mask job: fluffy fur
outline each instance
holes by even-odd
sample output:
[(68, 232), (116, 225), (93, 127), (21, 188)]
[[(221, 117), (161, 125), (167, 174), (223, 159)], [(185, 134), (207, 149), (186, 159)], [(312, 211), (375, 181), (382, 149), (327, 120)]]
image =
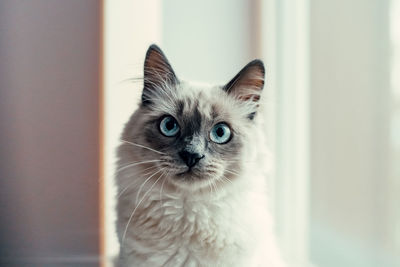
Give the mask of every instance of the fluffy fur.
[[(260, 131), (260, 116), (256, 115), (264, 79), (264, 69), (260, 61), (254, 61), (247, 66), (225, 86), (198, 85), (178, 80), (167, 60), (159, 48), (153, 45), (149, 48), (146, 58), (142, 103), (127, 123), (121, 137), (121, 144), (118, 150), (118, 165), (116, 179), (118, 189), (117, 214), (117, 230), (120, 243), (119, 266), (247, 266), (283, 267), (276, 245), (272, 228), (272, 219), (268, 212), (265, 169), (270, 162), (267, 154), (260, 154), (259, 147), (263, 148), (263, 135)], [(222, 121), (226, 122), (231, 128), (233, 136), (227, 144), (212, 144), (208, 134), (214, 124)], [(158, 129), (161, 118), (166, 115), (173, 116), (181, 127), (179, 135), (171, 138), (163, 136)], [(203, 158), (191, 169), (182, 162), (178, 155), (179, 150), (189, 148), (202, 154)]]

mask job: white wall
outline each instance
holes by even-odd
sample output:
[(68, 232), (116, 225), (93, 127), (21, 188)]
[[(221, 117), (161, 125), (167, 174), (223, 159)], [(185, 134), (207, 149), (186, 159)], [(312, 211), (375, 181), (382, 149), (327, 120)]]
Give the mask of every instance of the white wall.
[(162, 17), (162, 48), (171, 62), (176, 71), (177, 75), (186, 79), (207, 82), (219, 82), (226, 83), (246, 64), (252, 59), (253, 55), (251, 49), (251, 10), (249, 1), (235, 0), (228, 0), (216, 1), (210, 0), (198, 1), (170, 0), (163, 2)]

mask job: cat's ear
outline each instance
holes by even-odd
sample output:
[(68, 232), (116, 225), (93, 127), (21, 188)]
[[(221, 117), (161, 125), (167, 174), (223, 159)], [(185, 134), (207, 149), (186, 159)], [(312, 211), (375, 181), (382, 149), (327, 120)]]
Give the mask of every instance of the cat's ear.
[(168, 60), (160, 48), (157, 45), (153, 44), (148, 48), (145, 58), (144, 67), (144, 87), (142, 97), (142, 103), (147, 104), (151, 103), (151, 97), (153, 90), (165, 90), (166, 87), (173, 86), (177, 84), (178, 80)]
[(237, 99), (243, 101), (249, 101), (258, 102), (260, 98), (261, 92), (264, 86), (265, 69), (262, 61), (257, 59), (247, 64), (230, 82), (223, 87), (223, 88), (228, 94), (233, 96)]

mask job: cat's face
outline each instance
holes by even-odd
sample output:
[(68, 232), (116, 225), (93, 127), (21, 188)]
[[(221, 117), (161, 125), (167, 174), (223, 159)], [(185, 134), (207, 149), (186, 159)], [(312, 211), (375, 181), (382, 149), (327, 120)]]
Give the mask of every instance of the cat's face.
[(240, 171), (240, 162), (243, 158), (243, 152), (250, 137), (247, 133), (253, 125), (253, 120), (256, 113), (261, 92), (264, 82), (264, 68), (262, 62), (257, 60), (251, 62), (244, 68), (228, 83), (224, 86), (205, 86), (192, 84), (178, 80), (166, 58), (159, 48), (153, 45), (147, 52), (144, 69), (144, 86), (141, 105), (131, 118), (127, 125), (122, 138), (127, 141), (140, 146), (130, 146), (132, 159), (139, 161), (149, 161), (149, 163), (139, 167), (158, 170), (160, 175), (164, 175), (168, 181), (178, 187), (187, 188), (201, 187), (217, 180), (227, 179), (232, 180)]

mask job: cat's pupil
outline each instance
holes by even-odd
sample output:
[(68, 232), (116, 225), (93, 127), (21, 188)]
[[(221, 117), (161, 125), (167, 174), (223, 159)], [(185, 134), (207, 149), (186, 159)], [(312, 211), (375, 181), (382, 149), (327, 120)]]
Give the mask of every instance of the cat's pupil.
[(216, 130), (216, 134), (220, 137), (222, 137), (224, 134), (224, 129), (223, 131), (222, 127), (220, 127)]
[(166, 127), (169, 131), (170, 130), (174, 129), (175, 123), (173, 120), (168, 120), (168, 122), (166, 123)]

